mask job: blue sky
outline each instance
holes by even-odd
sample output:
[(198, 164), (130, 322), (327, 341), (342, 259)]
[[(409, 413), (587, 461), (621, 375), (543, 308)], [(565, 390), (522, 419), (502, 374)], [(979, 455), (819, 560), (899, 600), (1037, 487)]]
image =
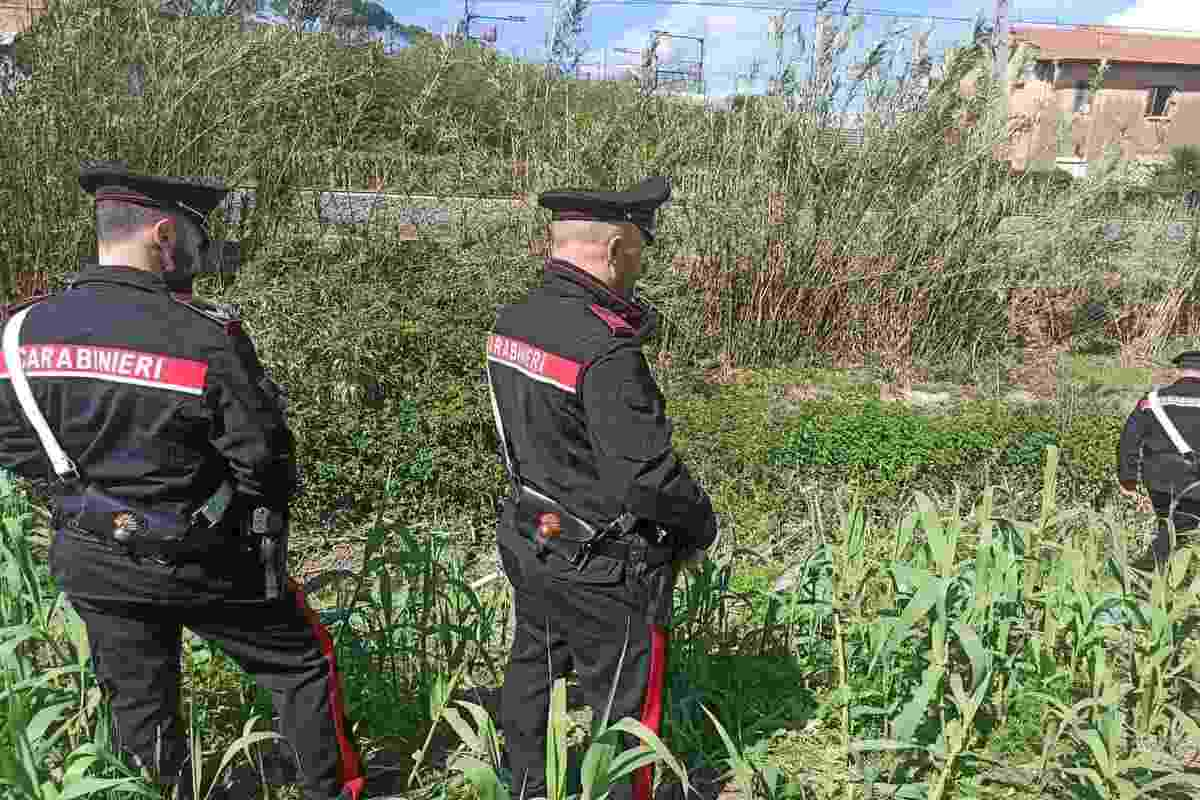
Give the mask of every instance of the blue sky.
[[(590, 49), (583, 61), (616, 69), (637, 59), (617, 49), (640, 49), (648, 44), (652, 29), (705, 38), (705, 70), (710, 94), (728, 94), (758, 59), (768, 67), (775, 63), (775, 52), (767, 39), (768, 18), (774, 11), (725, 7), (743, 0), (697, 0), (693, 4), (677, 0), (673, 3), (622, 7), (609, 3), (593, 5), (583, 39)], [(1200, 32), (1200, 0), (1010, 0), (1010, 16), (1016, 20), (1074, 23), (1102, 23)], [(866, 15), (855, 45), (861, 51), (885, 36), (891, 26), (929, 28), (931, 54), (936, 58), (943, 47), (962, 39), (971, 29), (971, 23), (933, 19), (929, 17), (972, 18), (982, 12), (990, 19), (994, 9), (994, 0), (851, 0), (850, 17), (859, 9)], [(499, 49), (532, 60), (542, 60), (552, 15), (551, 0), (470, 0), (474, 14), (527, 17), (526, 23), (482, 21), (474, 25), (497, 24)], [(463, 0), (379, 0), (400, 22), (420, 25), (432, 30), (451, 30), (463, 16)], [(697, 42), (676, 38), (662, 55), (665, 62), (695, 60), (699, 55)], [(787, 24), (789, 30), (799, 24), (811, 38), (814, 14), (810, 11), (789, 13)], [(780, 0), (781, 6), (812, 6), (812, 1)], [(896, 18), (870, 12), (905, 14), (914, 18)], [(744, 0), (759, 7), (776, 0)], [(845, 2), (833, 0), (831, 7), (839, 13)], [(796, 49), (792, 39), (788, 50)]]

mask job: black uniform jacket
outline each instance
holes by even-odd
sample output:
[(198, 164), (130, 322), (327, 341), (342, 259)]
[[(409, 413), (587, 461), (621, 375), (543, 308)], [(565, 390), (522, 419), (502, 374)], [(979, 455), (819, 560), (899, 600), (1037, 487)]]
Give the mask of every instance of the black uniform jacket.
[[(1119, 440), (1118, 465), (1118, 479), (1122, 481), (1138, 481), (1140, 461), (1142, 479), (1151, 493), (1178, 493), (1200, 478), (1181, 457), (1150, 409), (1148, 398), (1143, 398), (1128, 417)], [(1200, 380), (1186, 378), (1160, 389), (1158, 395), (1164, 411), (1188, 445), (1200, 452)], [(1188, 495), (1200, 500), (1200, 488), (1191, 491)]]
[(653, 311), (624, 299), (569, 262), (553, 259), (547, 261), (543, 285), (532, 291), (524, 302), (501, 308), (486, 353), (498, 408), (519, 476), (525, 484), (561, 503), (566, 509), (596, 527), (603, 527), (625, 511), (668, 530), (678, 548), (707, 547), (716, 537), (716, 522), (710, 499), (672, 450), (672, 426), (665, 414), (665, 404), (640, 347), (657, 323)]
[[(252, 345), (236, 321), (223, 321), (175, 299), (159, 275), (126, 267), (96, 265), (83, 270), (67, 290), (36, 302), (26, 317), (20, 336), (22, 358), (35, 400), (63, 449), (74, 461), (83, 479), (108, 493), (162, 510), (189, 515), (228, 479), (238, 493), (228, 513), (243, 516), (251, 506), (265, 505), (284, 512), (295, 485), (293, 438)], [(35, 482), (54, 487), (57, 479), (39, 441), (18, 404), (6, 365), (0, 372), (0, 464)], [(121, 584), (126, 581), (130, 600), (138, 595), (137, 580), (112, 573), (125, 569), (117, 559), (103, 569), (78, 563), (67, 567), (75, 590), (97, 597), (122, 597)], [(77, 542), (71, 561), (102, 558), (96, 550)], [(215, 597), (225, 591), (214, 584)], [(261, 578), (250, 581), (261, 589)]]

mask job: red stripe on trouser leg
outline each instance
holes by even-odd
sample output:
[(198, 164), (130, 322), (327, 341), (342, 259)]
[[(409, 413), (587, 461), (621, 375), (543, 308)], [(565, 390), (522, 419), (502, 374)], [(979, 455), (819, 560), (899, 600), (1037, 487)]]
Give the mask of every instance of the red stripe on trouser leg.
[[(645, 697), (641, 715), (641, 723), (658, 736), (662, 719), (662, 694), (665, 677), (665, 665), (667, 645), (667, 632), (661, 627), (654, 625), (650, 627), (651, 637), (651, 648), (649, 670)], [(637, 770), (634, 776), (633, 800), (650, 800), (652, 796), (653, 782), (653, 769), (651, 764)]]
[(297, 582), (289, 578), (289, 584), (295, 595), (299, 609), (303, 613), (319, 643), (322, 653), (330, 666), (329, 687), (329, 696), (340, 756), (338, 767), (340, 785), (351, 792), (351, 800), (358, 800), (363, 790), (365, 782), (358, 755), (348, 738), (344, 726), (345, 714), (341, 694), (340, 677), (337, 670), (333, 642), (328, 632), (316, 614), (309, 606), (304, 591)]

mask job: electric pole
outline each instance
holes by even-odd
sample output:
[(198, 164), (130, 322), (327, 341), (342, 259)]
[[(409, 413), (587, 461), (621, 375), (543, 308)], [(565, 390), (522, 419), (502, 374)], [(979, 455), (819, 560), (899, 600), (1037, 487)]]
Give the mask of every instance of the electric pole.
[(657, 44), (662, 38), (673, 39), (686, 39), (699, 43), (699, 61), (684, 62), (692, 65), (688, 70), (663, 70), (658, 67), (658, 59), (655, 57), (655, 86), (657, 87), (661, 74), (667, 74), (684, 77), (686, 81), (694, 81), (699, 84), (702, 94), (704, 90), (704, 37), (699, 37), (674, 33), (661, 30), (653, 30), (653, 43), (650, 49), (655, 53)]
[(996, 8), (994, 24), (994, 49), (993, 76), (999, 85), (1001, 101), (1001, 108), (1007, 121), (1008, 99), (1008, 64), (1009, 42), (1009, 0), (996, 0)]
[[(517, 22), (527, 22), (526, 16), (499, 16), (477, 15), (473, 14), (470, 9), (471, 0), (464, 0), (464, 19), (462, 29), (462, 42), (464, 46), (468, 40), (472, 39), (471, 32), (471, 25), (474, 20), (487, 20)], [(482, 36), (480, 40), (494, 45), (496, 41), (495, 26), (490, 26), (489, 30)]]

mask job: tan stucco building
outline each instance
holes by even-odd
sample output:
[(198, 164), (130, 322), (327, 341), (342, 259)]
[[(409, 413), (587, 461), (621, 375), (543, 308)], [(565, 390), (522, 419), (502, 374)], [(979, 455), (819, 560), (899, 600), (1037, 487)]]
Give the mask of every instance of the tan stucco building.
[(31, 27), (35, 19), (46, 13), (48, 0), (0, 0), (0, 33), (21, 33)]
[[(1009, 79), (1011, 123), (1018, 128), (1009, 152), (1013, 167), (1019, 170), (1064, 168), (1077, 175), (1085, 174), (1087, 163), (1097, 161), (1110, 147), (1117, 148), (1124, 159), (1158, 162), (1168, 159), (1171, 148), (1182, 145), (1200, 145), (1200, 37), (1190, 38), (1139, 34), (1111, 29), (1084, 28), (1066, 29), (1043, 26), (1022, 26), (1013, 29)], [(1097, 80), (1101, 64), (1107, 65), (1102, 78)]]

